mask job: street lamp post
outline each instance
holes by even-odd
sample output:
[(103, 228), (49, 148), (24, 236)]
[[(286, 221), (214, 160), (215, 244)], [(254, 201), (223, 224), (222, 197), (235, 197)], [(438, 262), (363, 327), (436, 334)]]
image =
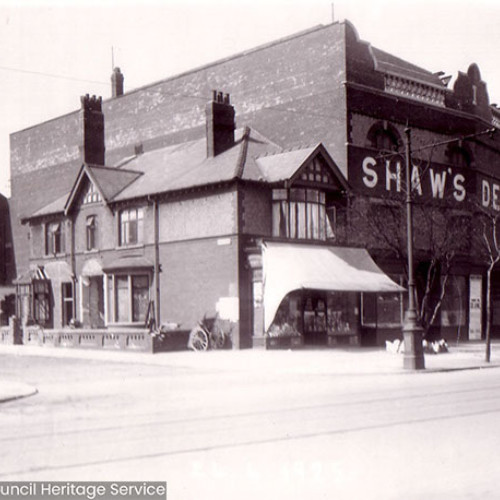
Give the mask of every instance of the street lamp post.
[(407, 245), (408, 267), (408, 306), (405, 314), (403, 328), (404, 350), (404, 368), (415, 370), (425, 369), (425, 364), (422, 343), (422, 338), (423, 330), (419, 323), (416, 307), (415, 294), (416, 290), (414, 273), (413, 252), (413, 208), (411, 170), (411, 130), (408, 126), (405, 130), (406, 137), (405, 152), (405, 165), (407, 224)]

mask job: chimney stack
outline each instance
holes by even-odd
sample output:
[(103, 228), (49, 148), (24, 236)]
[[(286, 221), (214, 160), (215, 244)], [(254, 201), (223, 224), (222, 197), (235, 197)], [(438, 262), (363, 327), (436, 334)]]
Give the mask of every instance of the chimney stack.
[(111, 76), (112, 90), (112, 97), (115, 98), (124, 95), (124, 76), (121, 72), (120, 67), (115, 67)]
[(230, 148), (234, 145), (235, 117), (235, 112), (233, 107), (230, 103), (230, 95), (213, 90), (213, 100), (207, 104), (206, 113), (207, 157), (214, 157)]
[(105, 161), (104, 116), (102, 110), (102, 97), (96, 97), (95, 95), (91, 97), (88, 94), (81, 97), (83, 129), (83, 143), (82, 148), (83, 158), (83, 162), (96, 165), (104, 165)]

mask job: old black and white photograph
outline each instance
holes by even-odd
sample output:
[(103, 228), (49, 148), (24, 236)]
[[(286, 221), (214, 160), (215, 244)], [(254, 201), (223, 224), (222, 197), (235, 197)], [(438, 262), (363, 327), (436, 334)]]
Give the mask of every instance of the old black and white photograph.
[(500, 4), (493, 1), (297, 0), (0, 0), (0, 500), (302, 500), (496, 500), (499, 494), (500, 342), (500, 103)]

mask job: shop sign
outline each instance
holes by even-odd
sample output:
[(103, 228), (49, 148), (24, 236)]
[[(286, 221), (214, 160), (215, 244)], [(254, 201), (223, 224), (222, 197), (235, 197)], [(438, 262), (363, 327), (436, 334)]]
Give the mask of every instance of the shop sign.
[(495, 211), (500, 211), (500, 186), (499, 182), (489, 178), (481, 176), (478, 180), (479, 180), (480, 189), (481, 197), (481, 206), (486, 209), (492, 209)]
[(470, 278), (469, 307), (469, 340), (481, 340), (482, 332), (481, 333), (482, 317), (482, 277), (479, 275), (471, 275)]
[[(375, 151), (351, 146), (349, 156), (349, 181), (352, 186), (363, 193), (379, 196), (389, 196), (393, 197), (404, 193), (405, 187), (405, 157), (399, 154), (391, 155), (378, 155)], [(414, 195), (424, 199), (460, 203), (464, 202), (472, 186), (471, 181), (472, 174), (464, 169), (414, 159), (411, 166), (410, 176)]]

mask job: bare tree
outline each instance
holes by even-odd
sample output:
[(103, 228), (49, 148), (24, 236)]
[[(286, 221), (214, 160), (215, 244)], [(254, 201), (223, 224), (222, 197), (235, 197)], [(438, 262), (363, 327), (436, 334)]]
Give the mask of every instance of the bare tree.
[[(414, 204), (414, 238), (418, 256), (416, 266), (419, 270), (417, 302), (420, 322), (427, 337), (438, 316), (446, 294), (451, 268), (457, 256), (467, 252), (470, 245), (470, 225), (467, 217), (450, 206), (434, 205), (427, 203)], [(408, 277), (405, 208), (402, 202), (393, 199), (379, 199), (366, 200), (361, 203), (354, 204), (351, 208), (358, 226), (362, 223), (363, 237), (371, 239), (370, 246), (397, 260)]]
[(493, 271), (500, 260), (500, 235), (498, 235), (500, 218), (500, 213), (482, 207), (477, 211), (476, 218), (480, 223), (476, 225), (475, 238), (479, 245), (480, 254), (484, 259), (487, 266), (486, 271), (486, 313), (485, 336), (485, 361), (490, 363), (491, 357), (491, 337), (492, 315), (492, 295), (491, 291), (492, 287), (491, 280)]

